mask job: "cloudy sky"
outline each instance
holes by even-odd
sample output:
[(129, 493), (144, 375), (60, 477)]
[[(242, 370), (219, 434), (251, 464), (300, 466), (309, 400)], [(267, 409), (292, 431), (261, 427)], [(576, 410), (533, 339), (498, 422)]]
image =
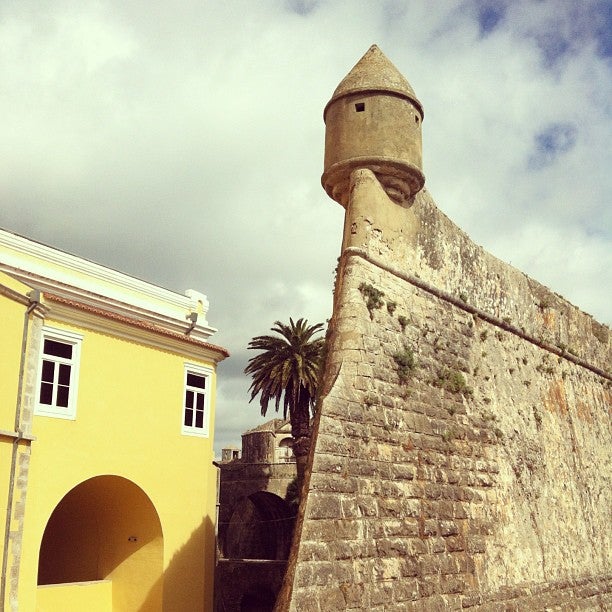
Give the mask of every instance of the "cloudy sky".
[(425, 108), (423, 140), (425, 181), (440, 208), (486, 249), (544, 283), (602, 321), (612, 323), (611, 133), (612, 129), (612, 7), (607, 0), (195, 0), (1, 0), (0, 5), (0, 226), (180, 292), (192, 288), (204, 291), (210, 299), (209, 323), (220, 330), (211, 340), (228, 348), (233, 355), (220, 366), (215, 447), (239, 443), (241, 432), (261, 422), (257, 403), (248, 404), (248, 381), (242, 373), (249, 355), (245, 347), (252, 336), (267, 332), (275, 320), (305, 316), (312, 324), (330, 317), (333, 272), (340, 247), (343, 211), (320, 187), (324, 139), (323, 108), (339, 81), (375, 42), (408, 79)]

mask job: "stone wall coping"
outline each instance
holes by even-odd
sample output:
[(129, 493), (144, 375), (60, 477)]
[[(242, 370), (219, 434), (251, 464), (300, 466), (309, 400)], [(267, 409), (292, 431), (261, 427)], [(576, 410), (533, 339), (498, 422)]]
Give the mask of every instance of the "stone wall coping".
[(347, 247), (343, 252), (341, 257), (359, 257), (379, 268), (411, 284), (416, 287), (433, 295), (469, 313), (477, 316), (483, 320), (519, 337), (543, 349), (590, 371), (612, 382), (612, 375), (568, 352), (534, 337), (510, 323), (465, 302), (459, 298), (452, 295), (431, 285), (417, 277), (401, 270), (370, 254), (364, 249), (357, 247)]

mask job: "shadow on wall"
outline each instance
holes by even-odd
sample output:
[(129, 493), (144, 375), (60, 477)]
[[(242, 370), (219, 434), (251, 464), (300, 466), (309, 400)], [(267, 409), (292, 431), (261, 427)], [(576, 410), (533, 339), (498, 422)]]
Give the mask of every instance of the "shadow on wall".
[[(172, 556), (166, 569), (155, 585), (151, 589), (148, 596), (137, 612), (159, 612), (159, 607), (155, 607), (157, 599), (157, 591), (163, 588), (163, 610), (175, 612), (189, 612), (199, 610), (208, 611), (212, 610), (213, 600), (214, 569), (215, 557), (215, 531), (214, 526), (210, 518), (206, 517), (197, 529), (193, 531), (188, 541)], [(200, 591), (201, 608), (193, 608), (193, 597)]]

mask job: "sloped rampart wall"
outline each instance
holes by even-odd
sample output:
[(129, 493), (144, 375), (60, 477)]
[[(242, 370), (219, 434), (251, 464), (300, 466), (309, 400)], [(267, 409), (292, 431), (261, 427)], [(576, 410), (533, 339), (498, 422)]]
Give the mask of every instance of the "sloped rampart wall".
[(394, 610), (531, 609), (601, 610), (612, 606), (611, 479), (611, 439), (610, 330), (533, 280), (483, 251), (439, 211), (427, 192), (421, 192), (409, 209), (390, 202), (371, 171), (354, 171), (336, 288), (322, 401), (316, 418), (311, 467), (284, 586), (276, 610)]

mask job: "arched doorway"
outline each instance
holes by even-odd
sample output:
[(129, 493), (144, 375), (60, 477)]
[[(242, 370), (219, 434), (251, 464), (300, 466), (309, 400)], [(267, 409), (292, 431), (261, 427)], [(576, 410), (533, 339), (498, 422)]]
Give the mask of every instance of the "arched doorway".
[(226, 534), (224, 550), (226, 558), (243, 559), (253, 559), (286, 560), (288, 556), (293, 528), (294, 517), (288, 504), (281, 497), (266, 491), (259, 491), (239, 500), (231, 516)]
[(103, 580), (112, 580), (113, 610), (140, 610), (143, 602), (158, 602), (160, 606), (149, 609), (161, 609), (163, 558), (163, 538), (160, 520), (152, 502), (142, 489), (129, 480), (118, 476), (105, 475), (91, 478), (76, 486), (63, 497), (48, 520), (40, 546), (38, 584), (44, 585)]
[(295, 462), (295, 456), (293, 450), (294, 439), (290, 436), (282, 439), (279, 443), (277, 449), (277, 462), (282, 463), (286, 463)]

